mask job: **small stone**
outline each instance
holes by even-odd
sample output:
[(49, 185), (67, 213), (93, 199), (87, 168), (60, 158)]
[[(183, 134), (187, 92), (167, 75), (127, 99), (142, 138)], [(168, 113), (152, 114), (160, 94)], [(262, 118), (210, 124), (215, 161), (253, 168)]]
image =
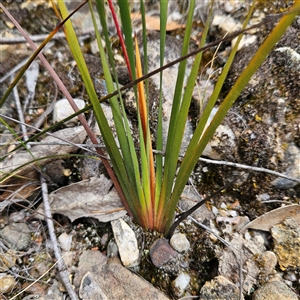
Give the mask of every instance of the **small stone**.
[(58, 240), (60, 244), (61, 249), (65, 251), (69, 251), (71, 250), (72, 240), (72, 235), (70, 235), (64, 232), (64, 233), (61, 234), (58, 238)]
[(161, 238), (163, 239), (159, 239), (151, 246), (150, 251), (150, 257), (153, 264), (158, 268), (162, 266), (170, 260), (178, 255), (178, 252), (173, 249), (165, 238)]
[(116, 242), (112, 239), (108, 242), (107, 249), (107, 257), (113, 258), (111, 257), (117, 257), (119, 253), (118, 248), (118, 246)]
[(181, 297), (184, 293), (184, 292), (187, 288), (190, 282), (190, 277), (188, 274), (184, 273), (180, 273), (172, 283), (173, 290), (174, 294), (178, 297)]
[(23, 222), (25, 218), (25, 210), (21, 210), (21, 211), (11, 213), (9, 217), (9, 223), (14, 223)]
[(13, 276), (9, 275), (8, 275), (5, 273), (0, 273), (0, 293), (3, 294), (10, 292), (14, 287), (17, 284)]
[(274, 271), (275, 271), (275, 267), (277, 264), (277, 258), (274, 252), (270, 251), (266, 251), (260, 255), (259, 260), (262, 269), (261, 273), (265, 276), (267, 276), (270, 274)]
[(108, 233), (105, 233), (101, 238), (100, 242), (101, 246), (103, 246), (107, 244), (109, 236)]
[(189, 242), (185, 235), (181, 233), (177, 233), (173, 235), (170, 240), (170, 244), (175, 250), (179, 252), (183, 252), (187, 251), (190, 247), (190, 243)]
[[(213, 279), (213, 280), (206, 282), (200, 291), (200, 299), (203, 300), (218, 300), (222, 299), (239, 300), (239, 291), (238, 287), (226, 278), (222, 276), (218, 276)], [(241, 299), (244, 299), (243, 295)]]
[(297, 277), (294, 271), (289, 271), (284, 275), (284, 279), (290, 281), (290, 282), (294, 282), (297, 281)]
[(25, 250), (29, 246), (31, 239), (31, 234), (28, 226), (24, 223), (12, 223), (3, 228), (0, 232), (0, 236), (8, 243), (10, 244), (13, 249), (21, 251), (21, 250)]
[(280, 281), (273, 281), (265, 284), (256, 291), (253, 296), (253, 300), (297, 300), (298, 298), (297, 296), (287, 285)]
[(233, 228), (234, 228), (234, 230), (238, 232), (245, 226), (250, 222), (250, 220), (248, 216), (239, 216), (238, 218), (238, 222), (235, 224)]
[(125, 221), (121, 219), (119, 219), (111, 221), (112, 228), (116, 242), (118, 246), (118, 248), (120, 255), (121, 260), (124, 266), (128, 267), (132, 267), (138, 265), (139, 255), (139, 251), (136, 237), (133, 231)]
[(281, 270), (285, 270), (289, 267), (296, 268), (300, 266), (300, 231), (299, 224), (295, 220), (291, 218), (287, 218), (282, 224), (278, 224), (271, 228), (271, 234), (274, 240), (274, 250), (273, 250), (277, 257), (279, 265)]
[(7, 268), (9, 269), (16, 265), (16, 260), (17, 256), (15, 251), (10, 249), (5, 253), (0, 253), (0, 267), (1, 269), (5, 269)]
[[(53, 114), (53, 122), (58, 122), (71, 115), (75, 112), (74, 111), (70, 104), (68, 100), (64, 98), (57, 101), (54, 107)], [(84, 100), (78, 99), (73, 99), (78, 107), (79, 109), (83, 109), (85, 107), (85, 103)], [(78, 117), (75, 117), (70, 120), (66, 123), (70, 123), (78, 121)]]

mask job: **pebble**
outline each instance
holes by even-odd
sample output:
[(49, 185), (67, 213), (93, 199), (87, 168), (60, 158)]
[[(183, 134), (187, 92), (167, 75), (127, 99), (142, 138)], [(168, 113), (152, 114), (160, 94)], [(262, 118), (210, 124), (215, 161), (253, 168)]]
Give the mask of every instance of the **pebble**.
[(107, 257), (113, 258), (111, 257), (117, 257), (119, 252), (118, 250), (118, 246), (114, 240), (112, 239), (108, 242), (107, 249)]
[(17, 284), (13, 276), (9, 275), (5, 273), (0, 273), (0, 293), (3, 294), (10, 292), (14, 287)]
[(14, 223), (23, 222), (25, 218), (26, 215), (25, 210), (21, 210), (21, 211), (11, 213), (9, 217), (9, 223)]
[(260, 255), (259, 260), (262, 269), (261, 273), (262, 275), (267, 276), (271, 274), (273, 272), (275, 272), (275, 268), (277, 264), (277, 258), (274, 252), (270, 251), (266, 251)]
[(158, 268), (162, 266), (173, 258), (177, 256), (178, 252), (173, 249), (165, 238), (161, 238), (163, 239), (158, 239), (150, 248), (150, 257), (153, 264)]
[(271, 228), (271, 234), (273, 238), (274, 242), (274, 250), (273, 250), (277, 257), (278, 261), (280, 267), (283, 271), (290, 267), (295, 268), (300, 267), (300, 231), (299, 224), (295, 220), (291, 218), (287, 218), (284, 222), (275, 226)]
[[(55, 104), (53, 112), (53, 123), (58, 122), (71, 115), (75, 112), (69, 103), (69, 102), (67, 99), (63, 98), (63, 99), (58, 100)], [(74, 100), (79, 109), (81, 109), (85, 107), (85, 103), (84, 100), (74, 98), (73, 101)], [(65, 123), (73, 123), (78, 121), (78, 117), (75, 117)]]
[(64, 232), (64, 233), (61, 234), (58, 238), (58, 240), (60, 244), (61, 249), (64, 251), (69, 251), (71, 250), (72, 240), (72, 235), (70, 235)]
[(112, 220), (111, 223), (113, 232), (118, 248), (120, 256), (122, 262), (125, 267), (130, 267), (137, 266), (139, 262), (139, 251), (136, 237), (133, 231), (126, 222), (122, 219)]
[(190, 282), (190, 278), (191, 279), (189, 275), (185, 273), (180, 273), (172, 283), (172, 286), (174, 294), (178, 297), (181, 297), (184, 293), (184, 292), (187, 288)]
[(0, 237), (2, 237), (7, 243), (11, 245), (12, 249), (18, 250), (21, 251), (27, 249), (30, 244), (31, 238), (31, 234), (28, 226), (24, 223), (12, 223), (3, 228), (0, 232)]
[(4, 269), (8, 268), (9, 269), (15, 266), (17, 257), (16, 252), (13, 250), (9, 249), (6, 253), (0, 253), (0, 269)]
[(298, 298), (297, 296), (287, 285), (280, 281), (273, 281), (265, 284), (256, 291), (253, 295), (253, 300), (297, 300)]
[(289, 271), (284, 275), (284, 279), (286, 280), (290, 280), (289, 281), (293, 282), (297, 281), (297, 277), (294, 271)]
[(190, 244), (188, 240), (184, 234), (180, 233), (175, 233), (171, 238), (170, 240), (170, 244), (175, 250), (179, 252), (183, 252), (187, 251), (190, 247)]
[[(238, 287), (226, 278), (222, 276), (218, 276), (211, 280), (212, 281), (207, 281), (201, 289), (200, 292), (200, 299), (203, 300), (218, 300), (222, 299), (239, 300), (239, 291)], [(243, 295), (241, 299), (244, 299)]]

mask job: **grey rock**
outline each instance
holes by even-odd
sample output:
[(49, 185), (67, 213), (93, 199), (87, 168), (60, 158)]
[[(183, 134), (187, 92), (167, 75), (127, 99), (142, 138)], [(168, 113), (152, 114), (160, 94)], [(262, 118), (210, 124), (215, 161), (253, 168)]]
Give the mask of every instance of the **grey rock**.
[[(74, 111), (70, 104), (68, 100), (64, 98), (57, 101), (55, 104), (53, 112), (53, 122), (58, 122), (71, 115), (75, 112)], [(81, 109), (85, 107), (85, 103), (84, 100), (78, 99), (73, 99), (79, 109)], [(65, 123), (73, 123), (78, 121), (78, 117), (75, 117)]]
[(175, 233), (171, 238), (170, 240), (170, 244), (175, 250), (179, 252), (183, 252), (187, 251), (190, 247), (190, 244), (188, 240), (184, 234), (180, 233)]
[(296, 300), (298, 299), (297, 295), (282, 282), (278, 281), (273, 281), (265, 284), (256, 291), (253, 296), (253, 300)]
[(12, 223), (3, 228), (0, 232), (0, 236), (9, 244), (10, 244), (13, 249), (21, 251), (27, 249), (30, 244), (31, 238), (31, 233), (28, 226), (24, 223)]
[(119, 253), (121, 258), (121, 260), (124, 266), (128, 267), (132, 267), (138, 265), (139, 255), (139, 251), (135, 234), (133, 231), (125, 221), (121, 219), (116, 219), (118, 220), (111, 221), (112, 228), (115, 239), (118, 246)]
[(178, 252), (173, 249), (165, 238), (161, 238), (163, 239), (159, 239), (151, 246), (150, 251), (150, 257), (152, 262), (156, 267), (160, 267), (178, 255)]
[(25, 216), (26, 214), (25, 210), (21, 210), (21, 211), (11, 213), (9, 216), (9, 221), (10, 223), (14, 223), (23, 222), (25, 220)]
[[(222, 276), (218, 276), (213, 279), (213, 280), (206, 282), (200, 291), (200, 300), (218, 300), (222, 299), (239, 300), (239, 291), (238, 287), (226, 278)], [(244, 299), (243, 295), (241, 299)]]
[[(49, 195), (49, 199), (52, 213), (58, 213), (67, 216), (72, 222), (78, 218), (87, 217), (95, 218), (102, 222), (107, 222), (124, 216), (126, 213), (117, 191), (112, 187), (112, 182), (102, 174), (100, 177), (93, 177), (89, 179), (74, 183), (56, 190)], [(37, 217), (44, 216), (44, 210), (43, 205), (39, 205), (37, 212), (40, 213)]]

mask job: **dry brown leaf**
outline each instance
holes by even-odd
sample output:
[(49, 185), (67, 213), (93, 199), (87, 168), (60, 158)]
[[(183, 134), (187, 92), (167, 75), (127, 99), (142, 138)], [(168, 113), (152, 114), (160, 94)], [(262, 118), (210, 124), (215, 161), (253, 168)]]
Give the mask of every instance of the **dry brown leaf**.
[[(160, 29), (160, 18), (158, 17), (146, 15), (146, 24), (147, 30), (155, 30), (159, 31)], [(180, 28), (184, 28), (186, 26), (183, 24), (179, 24), (175, 22), (168, 22), (166, 26), (167, 26), (166, 29), (168, 31), (172, 31)], [(141, 14), (135, 13), (130, 15), (132, 16), (131, 17), (134, 21), (141, 22)]]
[[(5, 187), (5, 190), (0, 196), (0, 201), (10, 200), (12, 197), (18, 199), (21, 201), (31, 196), (35, 190), (39, 189), (40, 186), (39, 181), (39, 175), (37, 171), (33, 170), (22, 177), (11, 178), (9, 181), (7, 181), (5, 186), (3, 184), (3, 191)], [(10, 202), (8, 201), (8, 206)]]
[[(76, 146), (48, 145), (38, 145), (30, 148), (31, 154), (26, 151), (17, 151), (11, 158), (7, 158), (3, 161), (0, 162), (0, 182), (6, 174), (11, 174), (17, 168), (23, 165), (28, 163), (28, 164), (14, 173), (19, 175), (22, 174), (27, 173), (34, 169), (36, 163), (33, 161), (33, 157), (37, 159), (53, 155), (67, 154), (68, 153), (74, 152), (78, 149)], [(60, 138), (67, 141), (80, 144), (84, 141), (86, 137), (86, 133), (82, 126), (76, 127), (63, 129), (54, 133), (58, 138), (52, 136), (48, 136), (42, 140), (41, 144), (44, 143), (57, 143), (61, 142)], [(54, 158), (47, 159), (47, 158), (38, 162), (41, 166)]]
[(292, 218), (297, 222), (300, 224), (300, 205), (296, 204), (294, 205), (290, 205), (278, 208), (271, 211), (255, 219), (249, 223), (240, 230), (240, 233), (243, 233), (245, 230), (250, 228), (253, 229), (261, 230), (265, 231), (269, 231), (273, 226), (282, 222), (287, 218)]
[[(102, 174), (99, 178), (95, 177), (63, 187), (53, 192), (49, 196), (49, 198), (52, 214), (58, 213), (69, 217), (72, 222), (78, 218), (87, 217), (92, 217), (97, 219), (102, 222), (108, 222), (124, 216), (126, 213), (125, 209), (116, 191), (112, 186), (112, 182), (103, 175)], [(36, 212), (44, 214), (43, 204), (41, 204)]]

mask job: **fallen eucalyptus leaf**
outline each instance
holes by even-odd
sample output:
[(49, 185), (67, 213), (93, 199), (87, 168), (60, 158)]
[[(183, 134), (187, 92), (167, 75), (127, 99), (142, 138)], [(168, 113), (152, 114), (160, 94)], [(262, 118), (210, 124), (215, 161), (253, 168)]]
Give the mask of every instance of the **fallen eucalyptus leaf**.
[[(22, 167), (16, 171), (16, 174), (23, 174), (33, 170), (36, 163), (34, 160), (35, 159), (46, 157), (38, 163), (42, 165), (54, 158), (46, 158), (48, 156), (64, 154), (74, 152), (79, 148), (73, 145), (67, 146), (63, 146), (58, 144), (54, 145), (49, 145), (52, 143), (58, 143), (62, 140), (67, 141), (74, 143), (83, 143), (86, 137), (86, 132), (82, 126), (63, 129), (54, 133), (55, 136), (48, 136), (41, 141), (41, 145), (34, 146), (30, 150), (31, 154), (26, 151), (17, 151), (11, 158), (7, 158), (0, 162), (0, 180), (5, 176), (13, 172), (18, 168)], [(23, 167), (21, 166), (26, 165)]]
[[(97, 219), (102, 222), (108, 222), (119, 218), (125, 215), (126, 213), (125, 209), (116, 191), (112, 186), (112, 182), (103, 175), (99, 177), (95, 177), (63, 187), (51, 193), (49, 196), (50, 205), (52, 214), (58, 213), (69, 217), (72, 222), (78, 218), (87, 217), (92, 217)], [(38, 214), (44, 214), (43, 204), (41, 204), (37, 210)]]
[(300, 205), (296, 204), (294, 205), (290, 205), (278, 208), (271, 211), (255, 219), (249, 223), (240, 230), (240, 234), (241, 233), (245, 232), (245, 230), (250, 228), (259, 230), (268, 231), (275, 225), (282, 222), (287, 218), (292, 218), (298, 222), (299, 225), (300, 223)]

